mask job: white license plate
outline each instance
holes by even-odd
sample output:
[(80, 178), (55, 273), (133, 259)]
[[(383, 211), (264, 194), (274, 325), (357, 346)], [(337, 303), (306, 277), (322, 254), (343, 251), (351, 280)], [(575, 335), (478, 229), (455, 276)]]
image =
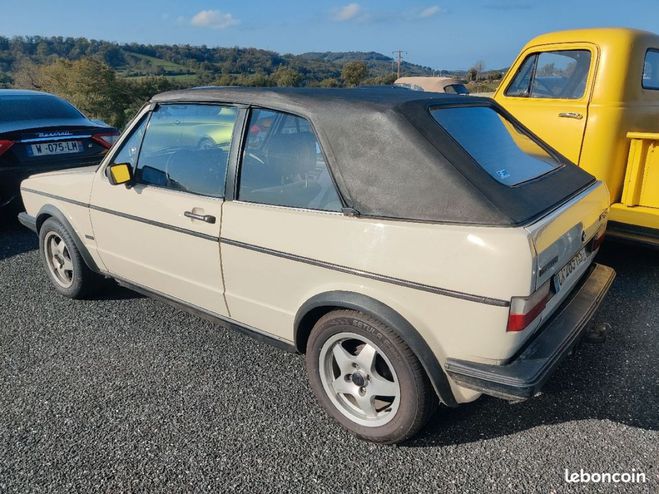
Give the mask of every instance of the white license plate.
[(582, 248), (557, 274), (555, 277), (556, 291), (559, 291), (566, 281), (570, 278), (573, 273), (577, 271), (580, 266), (586, 262), (588, 257), (586, 253), (586, 249)]
[(80, 141), (60, 141), (62, 142), (57, 142), (34, 144), (31, 145), (31, 154), (34, 156), (39, 156), (63, 154), (82, 152), (83, 150), (83, 143)]

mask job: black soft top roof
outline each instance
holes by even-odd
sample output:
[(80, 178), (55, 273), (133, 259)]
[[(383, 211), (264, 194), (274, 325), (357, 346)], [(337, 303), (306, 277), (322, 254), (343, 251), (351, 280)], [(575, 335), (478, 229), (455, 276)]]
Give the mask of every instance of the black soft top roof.
[(595, 178), (552, 151), (566, 165), (537, 179), (512, 187), (500, 183), (489, 175), (432, 117), (429, 109), (440, 106), (492, 106), (513, 121), (518, 122), (491, 99), (414, 91), (395, 87), (376, 87), (344, 89), (298, 88), (233, 88), (206, 87), (163, 93), (154, 97), (152, 102), (220, 102), (270, 108), (300, 115), (310, 120), (317, 134), (335, 180), (347, 205), (363, 215), (424, 221), (509, 226), (528, 223), (571, 197), (593, 182)]

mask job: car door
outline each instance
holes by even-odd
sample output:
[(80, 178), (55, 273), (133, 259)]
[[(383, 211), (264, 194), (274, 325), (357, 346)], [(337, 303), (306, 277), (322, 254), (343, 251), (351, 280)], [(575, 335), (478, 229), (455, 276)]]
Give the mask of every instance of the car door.
[(511, 71), (512, 76), (507, 77), (497, 91), (495, 99), (532, 131), (573, 162), (578, 164), (588, 116), (588, 110), (597, 52), (594, 46), (586, 44), (561, 44), (532, 48), (523, 53)]
[(226, 171), (232, 136), (238, 111), (230, 106), (187, 104), (162, 104), (143, 115), (122, 141), (107, 163), (130, 163), (134, 176), (128, 185), (112, 185), (103, 170), (95, 177), (90, 202), (90, 214), (99, 255), (109, 272), (116, 277), (213, 313), (227, 315), (222, 276), (219, 240)]
[(240, 160), (234, 199), (226, 201), (223, 208), (221, 247), (227, 302), (232, 318), (254, 328), (267, 330), (273, 336), (291, 341), (294, 316), (301, 300), (309, 297), (308, 290), (323, 269), (308, 263), (292, 260), (291, 256), (323, 257), (337, 241), (343, 224), (342, 203), (313, 129), (306, 119), (290, 114), (264, 109), (253, 109), (250, 114)]

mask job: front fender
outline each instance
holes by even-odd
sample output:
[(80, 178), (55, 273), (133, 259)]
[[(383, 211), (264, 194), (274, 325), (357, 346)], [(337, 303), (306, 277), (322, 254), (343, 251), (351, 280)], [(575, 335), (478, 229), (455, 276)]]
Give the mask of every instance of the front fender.
[(50, 204), (43, 205), (36, 216), (36, 232), (38, 235), (42, 225), (49, 217), (53, 217), (64, 226), (72, 237), (76, 246), (89, 269), (96, 273), (100, 273), (101, 271), (69, 221), (64, 213), (56, 207)]

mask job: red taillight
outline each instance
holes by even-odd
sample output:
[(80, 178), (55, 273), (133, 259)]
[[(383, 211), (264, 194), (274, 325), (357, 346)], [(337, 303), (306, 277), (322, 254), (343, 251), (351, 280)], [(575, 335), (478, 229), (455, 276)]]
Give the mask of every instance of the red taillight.
[(0, 156), (4, 154), (6, 152), (14, 145), (14, 141), (8, 140), (0, 140)]
[(114, 132), (98, 133), (93, 135), (92, 139), (107, 149), (111, 148), (112, 145), (117, 141), (119, 137), (119, 133), (116, 131), (112, 131)]
[(604, 241), (605, 237), (606, 229), (606, 225), (602, 225), (593, 238), (590, 243), (590, 251), (593, 252), (600, 248), (600, 247)]
[(512, 332), (521, 331), (528, 327), (543, 311), (551, 297), (550, 282), (547, 282), (541, 287), (528, 297), (512, 297), (507, 328), (507, 331)]

